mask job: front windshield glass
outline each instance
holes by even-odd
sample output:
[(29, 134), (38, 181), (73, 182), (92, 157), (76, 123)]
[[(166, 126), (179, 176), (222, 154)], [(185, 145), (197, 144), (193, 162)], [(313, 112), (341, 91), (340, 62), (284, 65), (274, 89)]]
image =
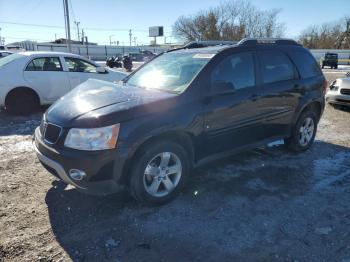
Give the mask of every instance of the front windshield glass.
[(133, 75), (127, 80), (128, 84), (145, 88), (154, 89), (158, 89), (170, 92), (180, 93), (184, 91), (195, 77), (214, 55), (215, 54), (193, 53), (180, 53), (170, 52), (162, 55), (151, 61)]
[(19, 54), (12, 54), (10, 55), (0, 59), (0, 67), (1, 67), (17, 59), (24, 57), (23, 55)]

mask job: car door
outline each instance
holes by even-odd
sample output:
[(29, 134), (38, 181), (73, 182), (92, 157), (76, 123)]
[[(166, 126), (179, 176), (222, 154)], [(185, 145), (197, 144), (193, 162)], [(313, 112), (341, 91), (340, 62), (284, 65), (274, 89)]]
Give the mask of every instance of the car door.
[[(259, 92), (256, 79), (256, 57), (254, 51), (234, 53), (228, 56), (224, 56), (220, 62), (214, 67), (210, 74), (210, 97), (205, 107), (205, 131), (206, 141), (205, 145), (207, 154), (212, 154), (221, 152), (236, 148), (259, 140), (261, 136), (259, 124), (262, 118), (258, 106), (257, 94)], [(232, 92), (221, 93), (216, 91), (217, 83), (228, 83), (233, 87)]]
[(41, 57), (37, 57), (32, 59), (26, 66), (23, 73), (24, 78), (28, 85), (29, 86), (39, 93), (43, 103), (51, 103), (55, 101), (65, 94), (70, 91), (70, 84), (68, 78), (67, 72), (63, 71), (62, 64), (58, 56), (45, 56)]
[(299, 87), (298, 73), (293, 63), (289, 58), (287, 54), (277, 49), (271, 50), (261, 50), (257, 52), (259, 63), (261, 84), (260, 86), (259, 101), (257, 105), (262, 114), (264, 115), (263, 128), (265, 130), (266, 138), (275, 137), (282, 137), (288, 134), (291, 122), (296, 108), (298, 104), (298, 96), (296, 95), (296, 91)]
[(64, 58), (68, 72), (71, 88), (75, 88), (78, 85), (84, 82), (90, 78), (98, 79), (103, 80), (108, 80), (109, 75), (108, 71), (107, 71), (103, 73), (97, 71), (97, 66), (85, 60), (74, 57), (64, 57)]

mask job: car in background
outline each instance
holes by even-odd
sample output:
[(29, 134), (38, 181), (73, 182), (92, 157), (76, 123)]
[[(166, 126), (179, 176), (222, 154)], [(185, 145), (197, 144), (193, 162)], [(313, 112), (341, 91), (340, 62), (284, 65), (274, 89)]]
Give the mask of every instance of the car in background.
[(14, 53), (13, 52), (2, 50), (0, 52), (0, 59), (10, 55)]
[(132, 61), (139, 62), (146, 62), (150, 60), (156, 56), (157, 55), (148, 50), (141, 50), (141, 51), (137, 53), (138, 52), (132, 52), (127, 55), (132, 59)]
[(52, 174), (83, 192), (95, 194), (109, 194), (126, 187), (137, 200), (151, 204), (160, 204), (171, 200), (183, 188), (192, 168), (244, 149), (260, 146), (283, 138), (287, 146), (294, 151), (304, 151), (312, 146), (325, 103), (324, 95), (327, 84), (318, 64), (311, 53), (293, 40), (279, 39), (244, 39), (236, 45), (220, 45), (211, 47), (178, 49), (164, 52), (135, 71), (117, 84), (94, 80), (87, 81), (66, 95), (47, 110), (40, 125), (35, 132), (34, 148), (38, 158)]
[(332, 67), (330, 68), (332, 69), (337, 69), (338, 67), (338, 55), (337, 53), (333, 53), (327, 52), (322, 60), (322, 64), (321, 65), (322, 69), (326, 66)]
[(8, 112), (16, 114), (25, 114), (33, 111), (41, 105), (51, 104), (77, 86), (82, 83), (91, 78), (109, 81), (118, 81), (127, 76), (121, 72), (111, 71), (81, 56), (67, 53), (55, 52), (37, 52), (22, 52), (10, 55), (0, 60), (0, 107), (4, 107)]
[(339, 78), (332, 82), (326, 95), (326, 101), (330, 104), (335, 106), (339, 105), (340, 106), (350, 106), (350, 78), (348, 77), (346, 78)]

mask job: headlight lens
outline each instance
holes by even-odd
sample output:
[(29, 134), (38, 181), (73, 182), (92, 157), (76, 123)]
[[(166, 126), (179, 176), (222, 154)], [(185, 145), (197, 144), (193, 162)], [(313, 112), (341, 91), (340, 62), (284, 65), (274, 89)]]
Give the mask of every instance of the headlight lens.
[(81, 150), (85, 150), (92, 151), (99, 150), (112, 149), (116, 147), (118, 136), (119, 134), (120, 124), (116, 124), (110, 126), (99, 128), (94, 128), (84, 129), (74, 128), (70, 129), (64, 143), (65, 147)]
[(339, 87), (338, 85), (337, 87), (337, 82), (335, 79), (335, 82), (334, 80), (330, 86), (330, 90), (334, 91), (338, 91)]

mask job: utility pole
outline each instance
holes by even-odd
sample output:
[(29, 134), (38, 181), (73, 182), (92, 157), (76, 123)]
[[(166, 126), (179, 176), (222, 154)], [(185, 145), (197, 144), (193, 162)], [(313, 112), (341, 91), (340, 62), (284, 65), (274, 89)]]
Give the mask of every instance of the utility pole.
[(65, 21), (66, 35), (66, 40), (67, 44), (68, 52), (71, 52), (71, 42), (70, 27), (69, 12), (68, 5), (68, 1), (70, 0), (63, 0), (64, 10)]
[(112, 37), (115, 35), (110, 35), (109, 38), (110, 45), (112, 45)]
[(132, 41), (132, 31), (130, 28), (129, 33), (129, 41), (131, 47)]
[(82, 28), (82, 45), (84, 44), (84, 40), (85, 36), (84, 31)]
[(76, 23), (77, 31), (77, 36), (79, 42), (80, 40), (80, 33), (79, 26), (80, 22), (74, 21), (75, 25)]

